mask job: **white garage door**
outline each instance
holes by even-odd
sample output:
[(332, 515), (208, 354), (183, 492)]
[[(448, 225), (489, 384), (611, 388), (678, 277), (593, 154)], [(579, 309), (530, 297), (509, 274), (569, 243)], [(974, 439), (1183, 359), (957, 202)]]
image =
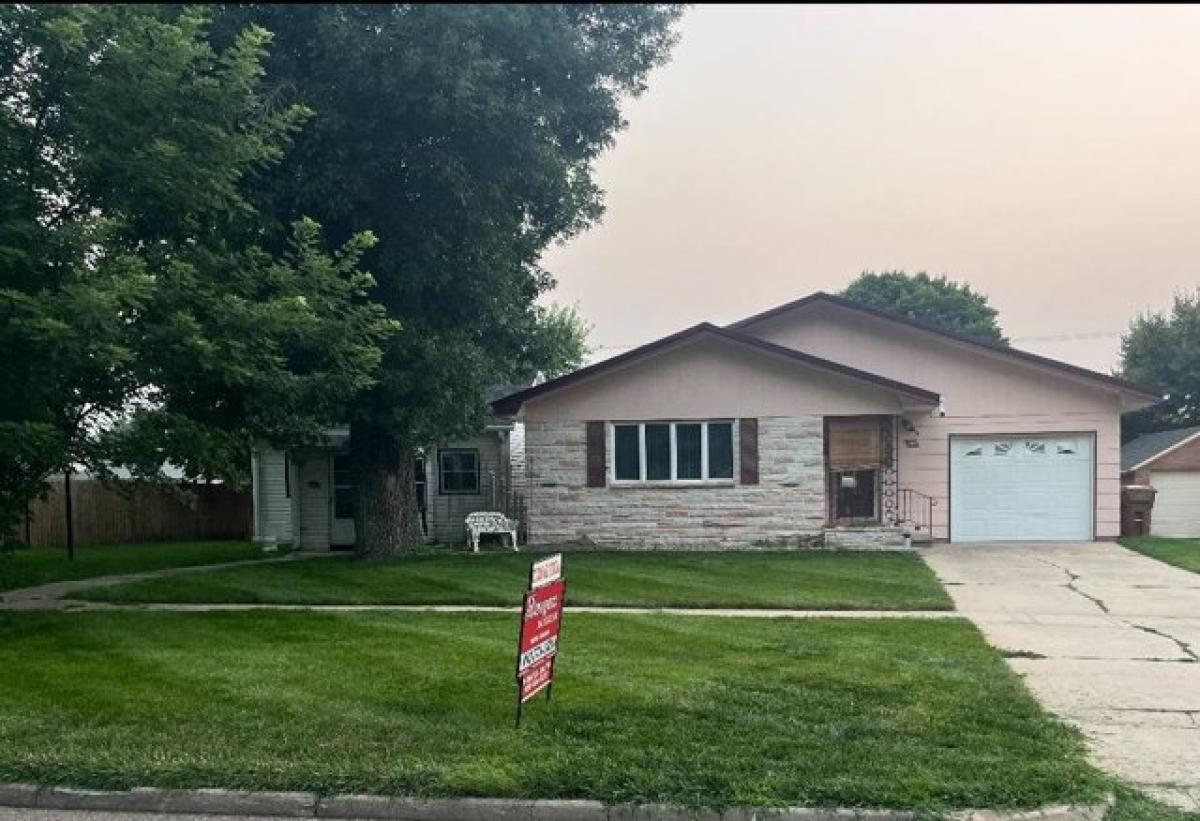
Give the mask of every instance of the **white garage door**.
[(953, 541), (1039, 540), (1087, 540), (1092, 539), (1093, 503), (1093, 438), (1089, 435), (1036, 435), (1038, 436), (951, 437), (951, 537)]
[(1151, 516), (1151, 534), (1157, 536), (1180, 537), (1200, 536), (1200, 473), (1193, 471), (1152, 471), (1149, 482), (1157, 490)]

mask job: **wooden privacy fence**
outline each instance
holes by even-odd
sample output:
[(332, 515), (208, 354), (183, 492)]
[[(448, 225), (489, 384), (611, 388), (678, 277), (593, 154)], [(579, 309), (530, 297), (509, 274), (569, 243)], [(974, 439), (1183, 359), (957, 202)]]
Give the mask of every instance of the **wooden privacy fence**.
[[(249, 491), (237, 491), (222, 485), (189, 485), (177, 492), (147, 487), (136, 487), (127, 496), (97, 481), (72, 477), (71, 488), (75, 544), (84, 545), (153, 541), (248, 539), (252, 536), (252, 505)], [(32, 546), (63, 546), (67, 540), (65, 504), (63, 481), (59, 478), (46, 498), (31, 504), (28, 523), (20, 528), (20, 537)]]

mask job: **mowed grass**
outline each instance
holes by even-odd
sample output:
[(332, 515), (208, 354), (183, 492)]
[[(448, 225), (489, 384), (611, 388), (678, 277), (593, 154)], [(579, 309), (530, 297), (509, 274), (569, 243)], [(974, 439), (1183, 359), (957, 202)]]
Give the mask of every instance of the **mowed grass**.
[[(952, 609), (952, 603), (929, 568), (916, 554), (844, 552), (746, 552), (722, 553), (653, 552), (582, 552), (565, 554), (568, 605), (844, 609)], [(115, 602), (370, 604), (444, 604), (519, 605), (535, 553), (427, 555), (369, 564), (349, 557), (222, 570), (188, 577), (157, 579), (83, 592), (77, 597)]]
[(68, 560), (66, 549), (41, 547), (22, 549), (0, 555), (0, 591), (29, 587), (55, 582), (162, 569), (220, 563), (265, 556), (260, 548), (247, 541), (154, 543), (77, 547), (74, 561)]
[(119, 612), (1, 614), (0, 627), (0, 781), (70, 784), (87, 788), (215, 787), (452, 796), (597, 799), (609, 802), (666, 802), (694, 806), (766, 805), (881, 806), (905, 808), (1024, 807), (1101, 798), (1108, 781), (1086, 763), (1080, 735), (1043, 713), (993, 649), (963, 620), (728, 619), (663, 615), (567, 614), (553, 702), (533, 701), (519, 730), (513, 728), (516, 618), (510, 614), (354, 613), (272, 612), (198, 613)]
[(1152, 537), (1132, 537), (1119, 540), (1122, 545), (1156, 559), (1192, 572), (1200, 573), (1200, 539)]

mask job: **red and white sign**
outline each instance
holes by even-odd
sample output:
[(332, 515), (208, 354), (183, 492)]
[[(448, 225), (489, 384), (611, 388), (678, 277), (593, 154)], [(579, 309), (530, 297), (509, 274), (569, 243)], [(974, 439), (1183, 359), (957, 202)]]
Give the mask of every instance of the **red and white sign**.
[(518, 673), (542, 659), (551, 657), (556, 653), (565, 583), (560, 579), (530, 591), (525, 596), (519, 648)]
[(557, 554), (532, 565), (530, 577), (530, 587), (524, 598), (518, 649), (517, 674), (520, 704), (526, 702), (552, 684), (565, 594), (565, 582), (562, 578), (562, 555)]
[(549, 583), (560, 579), (562, 574), (562, 554), (555, 554), (534, 563), (531, 569), (530, 589), (535, 589)]
[(519, 677), (519, 698), (522, 703), (526, 702), (548, 687), (552, 683), (554, 659), (550, 657), (541, 661), (524, 671)]

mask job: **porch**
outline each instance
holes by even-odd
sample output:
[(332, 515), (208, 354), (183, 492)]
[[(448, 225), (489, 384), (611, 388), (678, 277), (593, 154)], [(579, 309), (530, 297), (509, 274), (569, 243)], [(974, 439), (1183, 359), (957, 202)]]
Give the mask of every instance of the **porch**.
[[(355, 522), (357, 499), (357, 476), (347, 449), (348, 430), (332, 429), (319, 446), (292, 450), (275, 450), (263, 445), (256, 449), (252, 469), (255, 502), (254, 529), (256, 541), (294, 544), (297, 549), (309, 551), (351, 550), (355, 544)], [(509, 430), (496, 425), (476, 437), (422, 449), (414, 465), (415, 494), (426, 541), (458, 543), (464, 539), (464, 518), (475, 511), (499, 511), (515, 518), (524, 518), (509, 469)]]
[(824, 534), (827, 546), (859, 549), (875, 546), (898, 546), (932, 541), (933, 510), (937, 501), (930, 496), (900, 484), (901, 443), (907, 434), (914, 435), (917, 427), (903, 415), (860, 415), (856, 416), (825, 416), (824, 423), (825, 501), (826, 519)]

